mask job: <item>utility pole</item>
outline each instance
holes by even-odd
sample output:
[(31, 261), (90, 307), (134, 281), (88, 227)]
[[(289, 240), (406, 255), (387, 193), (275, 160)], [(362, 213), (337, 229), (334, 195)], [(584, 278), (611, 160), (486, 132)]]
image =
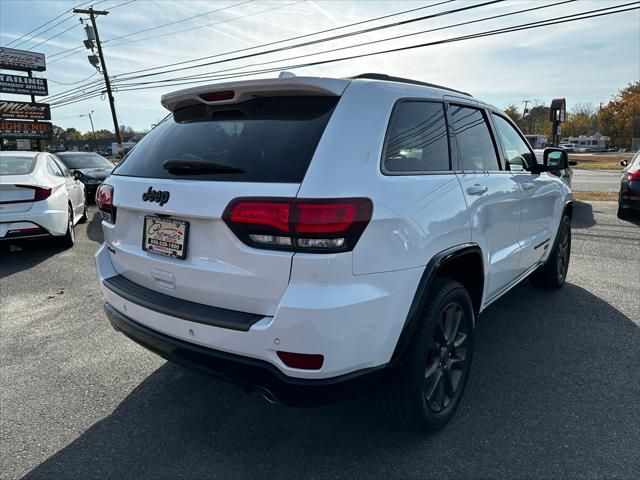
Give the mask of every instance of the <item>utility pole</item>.
[(92, 134), (94, 143), (94, 147), (96, 151), (98, 150), (97, 145), (97, 141), (95, 133), (94, 125), (92, 119), (93, 110), (87, 114), (81, 114), (80, 117), (84, 117), (88, 116), (90, 120), (92, 130)]
[[(529, 111), (527, 107), (529, 102), (532, 102), (529, 100), (523, 100), (524, 105), (523, 114), (522, 119), (523, 117), (523, 127), (525, 123), (525, 118), (528, 115)], [(528, 130), (530, 130), (526, 133), (532, 134), (532, 127), (531, 118), (529, 114), (529, 118), (528, 120), (529, 126)]]
[[(104, 78), (114, 126), (116, 138), (120, 152), (122, 152), (122, 140), (119, 128), (111, 86), (110, 80), (108, 75), (107, 68), (104, 58), (95, 17), (101, 15), (107, 15), (109, 11), (97, 11), (91, 7), (88, 9), (74, 9), (73, 13), (85, 14), (89, 15), (95, 36), (95, 42), (96, 44)], [(93, 39), (89, 36), (88, 41), (84, 43), (89, 49)], [(93, 63), (90, 57), (90, 62)]]

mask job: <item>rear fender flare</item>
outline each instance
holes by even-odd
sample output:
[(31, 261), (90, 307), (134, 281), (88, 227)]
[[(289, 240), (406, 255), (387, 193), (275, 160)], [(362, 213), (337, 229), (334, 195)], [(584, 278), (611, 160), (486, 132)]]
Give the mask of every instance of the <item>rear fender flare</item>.
[[(391, 363), (399, 361), (406, 350), (420, 321), (420, 312), (422, 312), (428, 299), (430, 289), (433, 279), (437, 276), (438, 272), (445, 264), (453, 259), (459, 258), (468, 255), (477, 255), (482, 259), (482, 253), (478, 244), (472, 243), (465, 243), (450, 248), (440, 252), (433, 257), (427, 264), (418, 285), (401, 333), (392, 356)], [(474, 308), (474, 325), (480, 309)], [(483, 267), (483, 277), (484, 275), (484, 265)]]

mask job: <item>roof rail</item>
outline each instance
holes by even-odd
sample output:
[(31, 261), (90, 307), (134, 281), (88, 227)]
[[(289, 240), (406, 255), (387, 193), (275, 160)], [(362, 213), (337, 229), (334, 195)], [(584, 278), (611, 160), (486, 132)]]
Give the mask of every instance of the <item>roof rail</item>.
[(368, 79), (377, 80), (388, 81), (411, 84), (424, 86), (446, 90), (472, 97), (472, 95), (466, 92), (447, 87), (420, 81), (399, 77), (390, 76), (385, 74), (373, 73), (365, 73), (348, 78), (351, 79)]

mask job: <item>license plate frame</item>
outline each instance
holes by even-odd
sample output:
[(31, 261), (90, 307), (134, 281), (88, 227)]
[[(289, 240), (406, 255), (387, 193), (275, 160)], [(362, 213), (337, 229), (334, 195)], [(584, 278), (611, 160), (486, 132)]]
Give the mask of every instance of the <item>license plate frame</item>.
[[(157, 255), (180, 260), (186, 260), (189, 231), (189, 222), (169, 217), (154, 215), (145, 215), (143, 222), (142, 249), (147, 252)], [(155, 241), (156, 245), (150, 244), (150, 241)], [(170, 238), (174, 235), (178, 235), (178, 238)], [(164, 237), (166, 240), (161, 240), (157, 237)], [(167, 242), (164, 245), (160, 242)], [(159, 225), (159, 227), (154, 227), (154, 225)]]

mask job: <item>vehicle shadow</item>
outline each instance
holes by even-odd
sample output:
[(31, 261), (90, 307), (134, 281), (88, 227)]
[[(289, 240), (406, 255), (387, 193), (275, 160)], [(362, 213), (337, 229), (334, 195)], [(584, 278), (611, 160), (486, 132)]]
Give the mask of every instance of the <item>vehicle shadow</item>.
[(0, 242), (0, 279), (7, 277), (17, 272), (29, 269), (55, 255), (65, 250), (55, 238), (8, 241)]
[(574, 203), (572, 219), (572, 228), (588, 228), (594, 226), (596, 223), (595, 218), (593, 212), (593, 208), (591, 204), (586, 202), (578, 201), (576, 200)]
[(90, 208), (89, 212), (89, 216), (90, 220), (86, 226), (86, 233), (88, 239), (100, 244), (102, 243), (104, 239), (103, 232), (101, 224), (102, 218), (100, 212), (96, 209)]
[(576, 285), (568, 284), (560, 291), (541, 291), (522, 284), (484, 312), (477, 328), (474, 364), (463, 402), (452, 422), (441, 432), (428, 436), (407, 433), (383, 423), (370, 398), (315, 409), (294, 409), (268, 404), (256, 394), (245, 395), (240, 390), (168, 363), (146, 378), (106, 417), (26, 475), (25, 479), (76, 478), (158, 479), (165, 478), (293, 478), (330, 477), (403, 478), (413, 477), (490, 478), (632, 477), (640, 465), (636, 452), (640, 439), (640, 414), (637, 403), (640, 393), (640, 327), (607, 303)]

